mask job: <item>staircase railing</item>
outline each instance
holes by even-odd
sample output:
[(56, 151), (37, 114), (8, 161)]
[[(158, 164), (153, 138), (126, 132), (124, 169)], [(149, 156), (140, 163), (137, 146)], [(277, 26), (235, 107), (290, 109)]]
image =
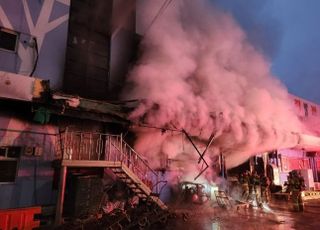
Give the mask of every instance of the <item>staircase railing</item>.
[(158, 193), (159, 189), (159, 179), (158, 175), (149, 165), (146, 159), (138, 153), (128, 144), (124, 141), (122, 135), (116, 135), (100, 133), (96, 133), (73, 131), (67, 131), (60, 133), (60, 142), (63, 159), (74, 160), (103, 160), (116, 162), (120, 162), (125, 165), (143, 181), (153, 192)]

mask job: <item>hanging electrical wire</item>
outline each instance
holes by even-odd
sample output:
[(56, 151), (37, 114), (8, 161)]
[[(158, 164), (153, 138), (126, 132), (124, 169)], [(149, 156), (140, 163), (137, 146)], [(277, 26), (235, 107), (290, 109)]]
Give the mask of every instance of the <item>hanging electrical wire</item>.
[(145, 36), (150, 29), (158, 18), (161, 16), (168, 7), (171, 4), (172, 0), (165, 0), (164, 2), (155, 16), (152, 20), (151, 22), (145, 31), (146, 32), (142, 35)]
[(39, 56), (38, 43), (36, 37), (33, 37), (34, 44), (34, 48), (36, 53), (36, 59), (35, 59), (33, 68), (29, 76), (33, 76), (34, 73), (36, 69), (38, 62)]
[(162, 131), (163, 132), (170, 131), (179, 132), (183, 133), (183, 131), (175, 128), (163, 127), (152, 126), (147, 124), (139, 123), (134, 123), (130, 125), (132, 126), (130, 127), (135, 127), (133, 126), (140, 127), (153, 129), (157, 129)]

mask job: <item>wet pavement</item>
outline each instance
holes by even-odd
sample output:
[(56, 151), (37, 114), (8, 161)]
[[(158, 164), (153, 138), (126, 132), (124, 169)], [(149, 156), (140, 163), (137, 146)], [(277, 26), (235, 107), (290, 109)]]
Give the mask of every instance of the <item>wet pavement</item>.
[(166, 229), (201, 230), (217, 230), (228, 229), (251, 230), (289, 230), (293, 229), (312, 230), (320, 229), (320, 200), (316, 200), (312, 201), (305, 202), (305, 207), (303, 212), (294, 212), (288, 202), (282, 201), (272, 202), (269, 206), (262, 209), (258, 208), (238, 208), (225, 209), (218, 207), (213, 207), (209, 205), (194, 205), (177, 210), (177, 216), (175, 220), (170, 222)]

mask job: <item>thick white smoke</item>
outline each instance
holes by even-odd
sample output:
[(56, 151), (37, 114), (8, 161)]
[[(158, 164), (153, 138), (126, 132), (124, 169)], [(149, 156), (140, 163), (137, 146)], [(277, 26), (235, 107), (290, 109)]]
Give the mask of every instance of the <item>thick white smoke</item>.
[[(207, 159), (222, 152), (226, 157), (226, 162), (228, 167), (236, 166), (246, 160), (249, 156), (280, 147), (288, 147), (296, 145), (297, 141), (296, 136), (291, 132), (299, 132), (301, 128), (300, 123), (293, 111), (289, 102), (287, 91), (278, 80), (274, 78), (270, 72), (270, 65), (261, 54), (254, 49), (248, 42), (245, 34), (230, 16), (213, 8), (210, 4), (203, 0), (175, 0), (155, 22), (144, 37), (141, 45), (142, 55), (138, 63), (128, 76), (128, 87), (125, 92), (125, 97), (129, 99), (136, 98), (144, 100), (141, 104), (131, 115), (131, 119), (136, 122), (142, 122), (151, 126), (183, 129), (197, 140), (197, 144), (203, 148), (205, 143), (214, 131), (216, 138), (206, 155)], [(167, 156), (175, 161), (176, 166), (186, 170), (196, 169), (198, 156), (196, 152), (182, 133), (169, 131), (161, 132), (161, 130), (144, 128), (136, 130), (138, 137), (135, 147), (139, 151), (147, 156), (154, 166), (159, 166)], [(145, 1), (144, 12), (149, 13), (155, 8), (156, 1)]]

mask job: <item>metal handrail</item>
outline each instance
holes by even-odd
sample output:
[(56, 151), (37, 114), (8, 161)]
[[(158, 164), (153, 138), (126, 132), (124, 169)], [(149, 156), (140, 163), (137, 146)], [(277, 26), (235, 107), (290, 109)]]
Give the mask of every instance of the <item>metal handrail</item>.
[(119, 151), (119, 153), (123, 156), (120, 161), (123, 165), (124, 163), (130, 170), (130, 165), (131, 167), (133, 172), (137, 174), (140, 179), (141, 179), (145, 176), (142, 175), (145, 174), (143, 170), (138, 167), (137, 168), (137, 164), (134, 164), (134, 161), (126, 156), (125, 155), (123, 152), (120, 152), (120, 148), (119, 150), (115, 145), (114, 147), (118, 149)]
[[(151, 179), (150, 177), (153, 177), (153, 182), (155, 179), (156, 185), (158, 185), (159, 178), (157, 173), (151, 168), (146, 160), (128, 144), (123, 140), (122, 135), (106, 134), (94, 132), (89, 132), (71, 131), (67, 130), (60, 133), (61, 140), (61, 145), (62, 155), (64, 159), (89, 160), (102, 160), (102, 156), (105, 156), (104, 160), (113, 161), (119, 161), (130, 169), (144, 182)], [(155, 186), (156, 193), (158, 191), (158, 186)], [(151, 185), (150, 189), (152, 190), (155, 187)]]
[(157, 175), (157, 173), (149, 166), (147, 161), (146, 160), (142, 158), (142, 156), (138, 153), (130, 146), (124, 141), (122, 139), (122, 141), (127, 148), (131, 150), (130, 151), (136, 154), (137, 156), (144, 164), (149, 170), (151, 172), (155, 175)]
[[(116, 140), (120, 146), (113, 145), (118, 151), (122, 157), (121, 162), (127, 166), (127, 167), (132, 169), (132, 170), (139, 178), (143, 180), (148, 179), (148, 176), (146, 175), (148, 172), (155, 176), (157, 181), (156, 183), (158, 183), (158, 179), (157, 174), (148, 164), (146, 160), (142, 158), (142, 156), (138, 153), (129, 145), (124, 141), (123, 141), (121, 136), (116, 136)], [(139, 164), (142, 163), (142, 165)]]

